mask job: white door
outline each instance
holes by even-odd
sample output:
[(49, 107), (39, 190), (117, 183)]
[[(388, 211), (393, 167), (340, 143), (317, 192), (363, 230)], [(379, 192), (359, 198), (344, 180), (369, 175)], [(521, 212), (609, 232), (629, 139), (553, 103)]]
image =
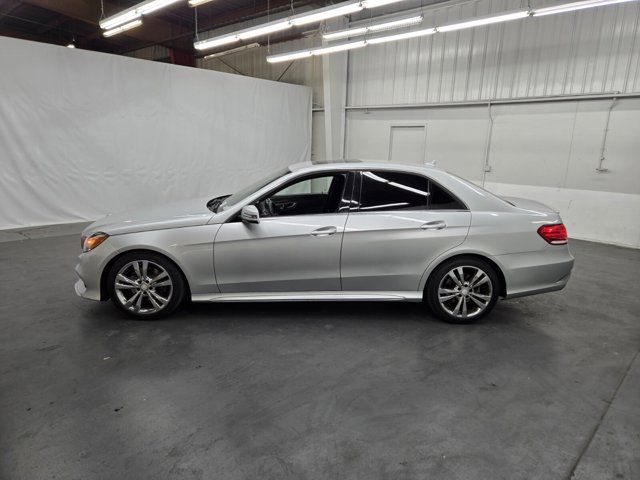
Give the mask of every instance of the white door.
[(389, 151), (389, 161), (399, 163), (421, 165), (426, 164), (426, 125), (403, 125), (401, 126), (391, 126), (390, 130)]

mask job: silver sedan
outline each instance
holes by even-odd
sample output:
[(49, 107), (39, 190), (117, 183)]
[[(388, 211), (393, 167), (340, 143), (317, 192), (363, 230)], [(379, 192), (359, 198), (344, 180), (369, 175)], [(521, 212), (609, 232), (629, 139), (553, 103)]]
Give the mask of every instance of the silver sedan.
[(153, 319), (170, 313), (186, 300), (205, 302), (352, 300), (385, 301), (424, 301), (435, 315), (448, 322), (471, 323), (490, 313), (499, 298), (511, 298), (563, 289), (568, 281), (574, 260), (567, 246), (567, 232), (558, 213), (543, 204), (523, 199), (498, 197), (473, 184), (438, 168), (363, 162), (293, 164), (233, 194), (108, 215), (86, 228), (81, 237), (82, 250), (76, 270), (79, 278), (75, 286), (78, 295), (93, 300), (110, 300), (120, 309), (136, 317)]

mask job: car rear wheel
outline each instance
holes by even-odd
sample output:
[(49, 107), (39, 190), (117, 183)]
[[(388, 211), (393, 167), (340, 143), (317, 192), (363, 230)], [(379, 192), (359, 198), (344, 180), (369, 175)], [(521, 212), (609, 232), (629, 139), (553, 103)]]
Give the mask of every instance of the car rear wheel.
[(444, 263), (435, 270), (430, 277), (426, 289), (426, 299), (430, 308), (437, 317), (449, 323), (466, 324), (475, 322), (489, 313), (494, 307), (498, 299), (500, 288), (499, 279), (493, 267), (487, 262), (477, 258), (469, 257), (459, 257)]
[(143, 319), (153, 319), (160, 318), (169, 314), (182, 303), (185, 295), (185, 284), (181, 273), (173, 263), (162, 256), (151, 252), (132, 252), (117, 259), (112, 265), (108, 275), (108, 287), (111, 301), (120, 309), (130, 315)]

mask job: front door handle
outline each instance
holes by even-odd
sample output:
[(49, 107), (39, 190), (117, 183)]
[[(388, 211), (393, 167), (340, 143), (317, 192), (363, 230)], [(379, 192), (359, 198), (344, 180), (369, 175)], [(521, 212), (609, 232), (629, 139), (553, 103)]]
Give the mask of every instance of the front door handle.
[(446, 228), (446, 222), (443, 220), (438, 220), (436, 221), (431, 221), (424, 224), (420, 227), (423, 230), (440, 230)]
[(319, 228), (310, 233), (313, 236), (328, 236), (337, 233), (337, 227), (333, 226), (328, 226), (320, 228)]

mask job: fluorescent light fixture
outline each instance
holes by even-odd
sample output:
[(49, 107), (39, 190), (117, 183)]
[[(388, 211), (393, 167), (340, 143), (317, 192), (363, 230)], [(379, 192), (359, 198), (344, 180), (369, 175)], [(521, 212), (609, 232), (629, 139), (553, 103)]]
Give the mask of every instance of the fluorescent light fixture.
[(344, 5), (345, 4), (335, 6), (331, 6), (315, 10), (309, 13), (297, 15), (290, 18), (291, 24), (296, 26), (319, 22), (328, 19), (353, 13), (360, 11), (364, 8), (361, 3), (357, 2)]
[(435, 28), (427, 28), (398, 34), (379, 37), (370, 38), (366, 40), (367, 44), (378, 44), (402, 40), (435, 34), (437, 32)]
[(148, 14), (182, 0), (148, 0), (137, 5), (136, 6), (136, 11), (141, 14), (144, 15)]
[(99, 22), (100, 27), (105, 30), (108, 30), (120, 25), (127, 23), (140, 18), (142, 15), (133, 8), (124, 11), (120, 13), (107, 18)]
[(437, 27), (437, 32), (446, 32), (453, 31), (480, 26), (524, 18), (530, 15), (528, 10), (523, 10), (521, 11), (514, 12), (493, 16), (483, 17), (468, 21), (442, 26)]
[(313, 52), (310, 50), (303, 50), (299, 51), (282, 54), (267, 56), (266, 59), (268, 63), (275, 63), (295, 60), (312, 56)]
[(360, 27), (337, 31), (323, 34), (323, 38), (326, 40), (332, 40), (357, 36), (365, 34), (369, 32), (374, 32), (404, 27), (416, 24), (422, 22), (423, 17), (420, 15), (411, 17), (388, 21), (369, 25), (365, 27)]
[(364, 35), (369, 31), (368, 27), (361, 27), (357, 28), (354, 28), (337, 31), (325, 33), (321, 34), (325, 40), (333, 40), (346, 38), (355, 36)]
[(188, 2), (189, 6), (194, 7), (195, 7), (209, 2), (213, 0), (189, 0)]
[(395, 20), (394, 20), (383, 23), (371, 25), (368, 27), (369, 31), (381, 31), (403, 27), (416, 24), (421, 23), (423, 19), (422, 15)]
[(260, 46), (260, 43), (253, 43), (238, 47), (228, 50), (211, 54), (204, 57), (204, 59), (208, 59), (215, 58), (235, 53)]
[(363, 40), (325, 47), (316, 48), (312, 50), (313, 55), (321, 55), (333, 53), (359, 48), (366, 46), (366, 41)]
[(367, 42), (363, 40), (359, 41), (324, 47), (319, 47), (311, 49), (303, 50), (281, 54), (273, 55), (265, 57), (268, 63), (275, 63), (295, 60), (297, 59), (310, 57), (316, 55), (322, 55), (359, 48), (366, 46)]
[(287, 29), (291, 27), (289, 20), (279, 21), (280, 22), (271, 23), (258, 27), (245, 30), (241, 31), (237, 33), (238, 38), (243, 39), (247, 39), (269, 34)]
[(284, 20), (279, 20), (238, 31), (209, 39), (200, 41), (194, 43), (194, 47), (198, 50), (203, 50), (236, 42), (236, 41), (248, 39), (284, 30), (290, 28), (291, 24), (288, 19)]
[(109, 30), (115, 27), (129, 23), (139, 18), (143, 15), (148, 14), (165, 7), (183, 0), (147, 0), (116, 14), (111, 16), (99, 22), (100, 27), (104, 30)]
[(202, 40), (194, 43), (194, 48), (198, 50), (203, 50), (213, 48), (219, 46), (225, 45), (239, 41), (239, 37), (235, 34), (231, 34), (206, 40)]
[(543, 8), (533, 9), (532, 15), (537, 16), (542, 16), (562, 13), (608, 5), (628, 2), (637, 0), (587, 0), (564, 4)]
[(104, 37), (110, 37), (131, 29), (135, 28), (142, 25), (142, 20), (138, 19), (128, 23), (112, 29), (103, 32)]
[(364, 0), (363, 3), (364, 8), (371, 9), (369, 8), (374, 8), (400, 2), (405, 0)]

